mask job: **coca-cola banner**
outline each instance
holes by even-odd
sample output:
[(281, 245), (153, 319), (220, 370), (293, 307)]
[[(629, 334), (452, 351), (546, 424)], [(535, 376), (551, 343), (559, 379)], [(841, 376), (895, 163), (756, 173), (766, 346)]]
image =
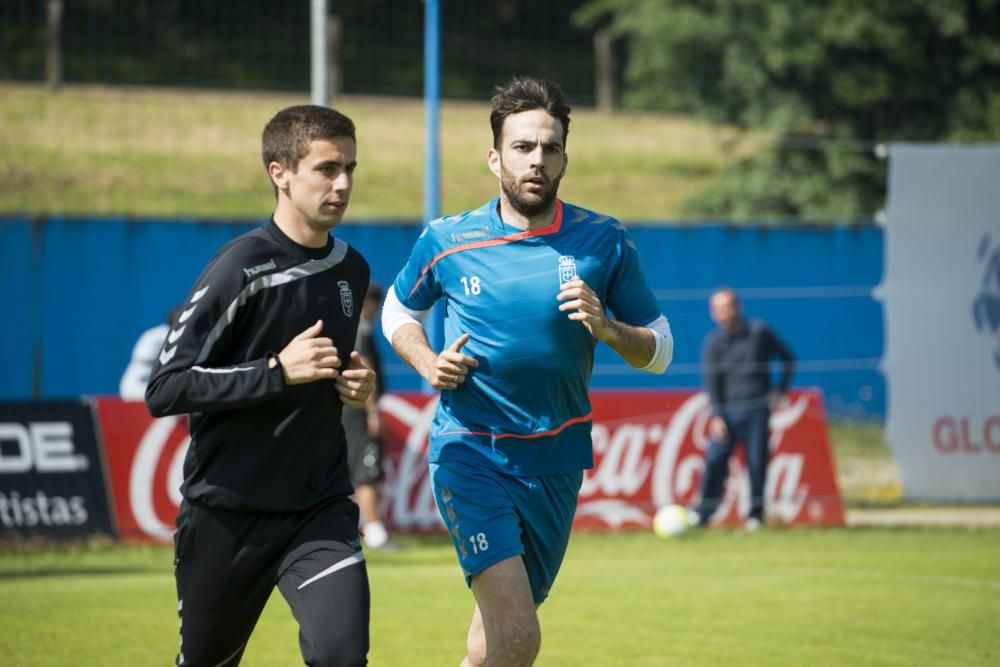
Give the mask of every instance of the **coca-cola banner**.
[(190, 440), (187, 429), (187, 419), (182, 417), (152, 418), (143, 402), (124, 401), (118, 398), (97, 398), (96, 403), (105, 451), (120, 540), (169, 540), (174, 530), (174, 523), (181, 498), (179, 489), (182, 479), (183, 458)]
[[(594, 419), (593, 435), (595, 466), (585, 476), (574, 526), (580, 528), (608, 530), (649, 527), (655, 509), (673, 503), (691, 505), (697, 500), (707, 444), (708, 402), (705, 393), (692, 391), (603, 391), (591, 393)], [(821, 398), (817, 391), (794, 391), (787, 404), (774, 411), (771, 417), (770, 459), (766, 494), (768, 519), (784, 525), (843, 525), (844, 511), (834, 473)], [(442, 527), (429, 485), (426, 462), (428, 429), (437, 397), (415, 393), (384, 395), (381, 404), (389, 432), (386, 444), (386, 474), (382, 498), (385, 519), (399, 530), (424, 530)], [(749, 512), (749, 480), (741, 450), (732, 458), (724, 501), (714, 520), (720, 524), (737, 524)]]
[[(672, 503), (692, 504), (697, 498), (707, 440), (708, 402), (704, 393), (689, 391), (608, 391), (592, 393), (595, 467), (585, 475), (575, 524), (578, 528), (612, 530), (648, 527), (655, 508)], [(179, 490), (184, 453), (190, 441), (183, 418), (152, 419), (143, 404), (105, 398), (97, 400), (120, 535), (123, 539), (169, 540), (180, 499)], [(789, 403), (771, 414), (771, 452), (766, 493), (769, 519), (787, 525), (841, 525), (845, 516), (832, 465), (821, 399), (816, 391), (793, 392)], [(385, 472), (381, 502), (385, 520), (396, 532), (442, 530), (427, 475), (427, 436), (437, 397), (418, 393), (385, 395), (380, 402), (387, 426)], [(720, 524), (737, 523), (749, 508), (749, 484), (741, 451), (731, 461), (725, 501), (715, 520)]]
[(37, 535), (49, 538), (76, 538), (99, 534), (114, 535), (113, 524), (108, 502), (102, 462), (96, 439), (91, 407), (82, 401), (0, 403), (0, 538)]

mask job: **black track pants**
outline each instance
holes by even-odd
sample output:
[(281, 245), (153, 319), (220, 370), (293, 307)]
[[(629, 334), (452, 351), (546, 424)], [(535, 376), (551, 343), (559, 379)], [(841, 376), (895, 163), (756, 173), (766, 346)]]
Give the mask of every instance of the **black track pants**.
[(216, 667), (238, 665), (254, 627), (275, 585), (285, 597), (300, 627), (299, 642), (306, 665), (354, 667), (368, 664), (370, 599), (367, 573), (358, 535), (358, 508), (350, 499), (341, 499), (305, 512), (236, 512), (183, 504), (175, 538), (175, 574), (177, 585), (181, 644), (176, 663), (179, 667)]

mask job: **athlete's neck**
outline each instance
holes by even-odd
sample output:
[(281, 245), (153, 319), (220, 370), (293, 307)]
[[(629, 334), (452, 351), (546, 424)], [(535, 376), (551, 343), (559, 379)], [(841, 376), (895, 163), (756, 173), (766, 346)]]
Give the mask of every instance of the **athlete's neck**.
[(556, 200), (545, 210), (537, 214), (529, 216), (523, 214), (515, 209), (509, 202), (505, 196), (501, 193), (499, 207), (499, 214), (503, 222), (508, 225), (524, 230), (530, 230), (548, 226), (553, 223), (555, 217), (556, 207)]
[(324, 227), (312, 224), (296, 211), (289, 211), (279, 204), (273, 215), (273, 220), (280, 230), (293, 241), (302, 246), (310, 248), (322, 248), (326, 246), (329, 238), (329, 230)]

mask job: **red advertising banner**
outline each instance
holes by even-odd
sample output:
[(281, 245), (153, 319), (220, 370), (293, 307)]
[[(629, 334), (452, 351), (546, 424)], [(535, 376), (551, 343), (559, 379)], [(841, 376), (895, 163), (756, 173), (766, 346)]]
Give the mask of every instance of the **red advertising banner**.
[[(706, 393), (691, 391), (596, 391), (591, 393), (594, 419), (593, 435), (595, 466), (585, 474), (574, 526), (582, 529), (611, 530), (649, 527), (656, 508), (671, 504), (693, 505), (699, 494), (704, 454), (708, 446), (707, 424), (710, 415)], [(772, 412), (768, 481), (765, 493), (769, 521), (784, 525), (844, 525), (844, 512), (830, 452), (821, 397), (817, 390), (793, 391), (787, 404)], [(427, 434), (437, 397), (408, 392), (384, 396), (381, 402), (389, 433), (386, 445), (386, 475), (382, 497), (384, 518), (398, 530), (427, 530), (442, 527), (429, 485), (426, 462)], [(749, 480), (741, 449), (732, 458), (723, 502), (712, 523), (719, 525), (739, 525), (749, 511)]]
[(182, 479), (183, 458), (190, 440), (186, 426), (187, 421), (184, 417), (152, 418), (143, 402), (133, 402), (110, 397), (95, 399), (104, 446), (119, 535), (121, 540), (171, 540), (174, 524), (181, 498), (179, 490)]
[[(586, 473), (574, 526), (581, 529), (610, 530), (648, 528), (655, 509), (673, 503), (692, 505), (697, 498), (707, 445), (708, 402), (705, 393), (690, 391), (592, 391), (595, 468)], [(96, 400), (121, 538), (169, 540), (178, 506), (183, 457), (190, 440), (182, 418), (151, 419), (143, 404), (105, 398)], [(835, 477), (821, 399), (817, 391), (793, 391), (788, 403), (772, 413), (769, 469), (766, 493), (768, 520), (784, 525), (843, 525), (844, 511)], [(427, 469), (427, 436), (437, 397), (416, 393), (385, 395), (381, 402), (387, 428), (385, 474), (381, 500), (384, 519), (396, 531), (426, 531), (443, 529), (429, 484)], [(738, 524), (749, 508), (749, 482), (741, 451), (732, 458), (725, 499), (714, 521), (720, 525)]]

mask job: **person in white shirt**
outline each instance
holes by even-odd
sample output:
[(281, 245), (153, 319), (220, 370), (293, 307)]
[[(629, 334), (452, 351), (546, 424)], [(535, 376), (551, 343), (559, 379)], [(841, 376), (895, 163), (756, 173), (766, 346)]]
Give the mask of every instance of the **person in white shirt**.
[(132, 401), (144, 401), (146, 387), (154, 364), (170, 329), (170, 324), (175, 318), (180, 307), (175, 305), (169, 310), (163, 323), (145, 330), (139, 337), (133, 348), (130, 361), (120, 380), (119, 387), (119, 394), (122, 399)]

